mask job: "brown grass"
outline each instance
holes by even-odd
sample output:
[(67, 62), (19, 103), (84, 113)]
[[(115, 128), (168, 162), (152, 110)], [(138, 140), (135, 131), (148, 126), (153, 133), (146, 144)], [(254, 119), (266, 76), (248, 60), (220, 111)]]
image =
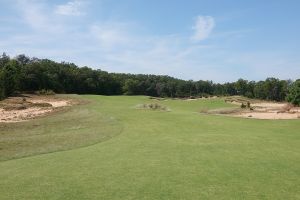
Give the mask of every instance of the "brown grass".
[(165, 111), (169, 111), (171, 110), (167, 107), (166, 106), (155, 103), (152, 103), (148, 104), (140, 104), (136, 106), (137, 109), (141, 109), (152, 110)]

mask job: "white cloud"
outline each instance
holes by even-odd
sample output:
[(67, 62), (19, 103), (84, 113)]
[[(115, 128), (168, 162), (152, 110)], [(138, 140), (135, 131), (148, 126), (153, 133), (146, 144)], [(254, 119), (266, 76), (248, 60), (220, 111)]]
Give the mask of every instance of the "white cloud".
[(55, 13), (60, 15), (73, 16), (80, 16), (85, 14), (82, 10), (82, 8), (84, 4), (84, 2), (77, 0), (73, 1), (70, 1), (65, 4), (61, 5), (58, 5), (55, 10)]
[(196, 22), (193, 28), (195, 31), (194, 35), (192, 36), (192, 40), (197, 41), (206, 40), (204, 39), (208, 38), (212, 31), (215, 26), (215, 21), (213, 17), (209, 16), (198, 16), (196, 20)]
[[(251, 78), (257, 78), (262, 79), (270, 74), (282, 78), (288, 77), (292, 78), (299, 77), (299, 69), (292, 66), (299, 66), (300, 61), (289, 62), (289, 56), (283, 56), (282, 62), (278, 62), (280, 56), (273, 54), (269, 56), (257, 54), (246, 56), (239, 52), (234, 52), (224, 49), (224, 44), (217, 41), (221, 39), (232, 38), (237, 35), (244, 34), (244, 32), (236, 31), (216, 33), (208, 45), (201, 45), (196, 41), (201, 41), (209, 37), (215, 25), (214, 19), (209, 16), (198, 16), (194, 28), (193, 36), (176, 34), (166, 35), (140, 34), (141, 26), (125, 21), (105, 20), (88, 21), (88, 18), (73, 18), (69, 21), (67, 16), (84, 14), (81, 5), (75, 5), (73, 1), (66, 4), (54, 7), (45, 1), (31, 0), (19, 0), (17, 7), (21, 24), (29, 25), (30, 29), (17, 27), (16, 33), (0, 39), (0, 47), (12, 56), (17, 54), (24, 53), (30, 56), (34, 56), (53, 59), (57, 61), (68, 61), (84, 66), (99, 67), (104, 70), (115, 72), (145, 73), (152, 74), (164, 74), (187, 79), (200, 79), (220, 81), (233, 81), (240, 77), (247, 78), (251, 73)], [(190, 39), (197, 42), (191, 44)], [(278, 66), (288, 66), (283, 69)]]
[(64, 31), (64, 27), (60, 19), (55, 17), (52, 12), (52, 11), (49, 7), (44, 1), (26, 0), (18, 0), (16, 4), (15, 5), (22, 17), (21, 17), (20, 21), (21, 21), (25, 24), (30, 25), (28, 26), (37, 32), (35, 33), (53, 33), (57, 34), (62, 32)]
[(109, 50), (116, 46), (119, 48), (123, 45), (130, 44), (130, 40), (132, 40), (132, 38), (130, 38), (130, 34), (128, 32), (128, 28), (126, 24), (111, 22), (106, 22), (108, 23), (104, 23), (90, 26), (90, 35), (96, 39), (98, 44), (104, 48), (106, 48)]
[(34, 1), (28, 0), (19, 0), (16, 5), (23, 15), (23, 20), (33, 28), (37, 29), (46, 27), (47, 25), (47, 19), (43, 14), (43, 5), (38, 3)]

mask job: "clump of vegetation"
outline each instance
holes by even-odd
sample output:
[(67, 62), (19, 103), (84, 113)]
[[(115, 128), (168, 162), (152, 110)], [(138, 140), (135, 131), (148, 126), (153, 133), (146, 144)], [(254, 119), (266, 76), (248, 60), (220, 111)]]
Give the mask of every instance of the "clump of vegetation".
[(243, 102), (240, 107), (243, 109), (247, 108), (247, 107)]
[(251, 105), (249, 101), (247, 103), (247, 108), (250, 109), (251, 107)]
[(140, 104), (136, 107), (139, 109), (145, 109), (152, 110), (165, 111), (169, 111), (171, 110), (167, 107), (156, 103), (151, 103), (149, 104)]
[(43, 89), (38, 91), (35, 93), (38, 95), (55, 95), (55, 92), (52, 90)]
[(218, 109), (208, 110), (204, 109), (200, 111), (201, 113), (212, 114), (230, 114), (237, 113), (241, 111), (239, 108), (222, 108)]
[(240, 107), (243, 109), (248, 109), (253, 110), (252, 106), (251, 108), (251, 104), (248, 100), (245, 104), (243, 101)]
[(198, 112), (203, 113), (208, 113), (209, 111), (209, 109), (207, 108), (203, 108)]

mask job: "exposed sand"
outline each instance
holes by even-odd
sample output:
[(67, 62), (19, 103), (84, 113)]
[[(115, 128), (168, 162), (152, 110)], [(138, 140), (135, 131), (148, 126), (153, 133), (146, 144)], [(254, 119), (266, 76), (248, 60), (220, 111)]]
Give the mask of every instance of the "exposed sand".
[(9, 123), (24, 121), (30, 119), (40, 116), (42, 116), (53, 111), (53, 109), (51, 108), (36, 108), (32, 107), (34, 108), (30, 108), (22, 110), (17, 110), (5, 111), (4, 109), (0, 109), (0, 122)]
[(185, 101), (194, 101), (206, 99), (216, 99), (219, 97), (215, 96), (210, 96), (212, 97), (208, 97), (204, 98), (206, 97), (191, 98), (183, 99)]
[(271, 107), (280, 108), (288, 104), (286, 103), (279, 103), (267, 102), (269, 103), (265, 102), (260, 102), (262, 103), (252, 103), (251, 106), (267, 107)]
[(185, 101), (197, 101), (199, 99), (185, 99)]
[(267, 112), (251, 112), (247, 113), (243, 113), (234, 115), (235, 116), (248, 118), (265, 119), (296, 119), (300, 118), (300, 112), (296, 113), (285, 113)]
[[(293, 107), (287, 103), (282, 103), (266, 102), (262, 102), (260, 103), (255, 103), (251, 104), (251, 106), (253, 110), (245, 109), (243, 112), (243, 110), (239, 113), (235, 113), (231, 114), (232, 116), (248, 118), (265, 119), (300, 119), (300, 108), (298, 107)], [(238, 102), (233, 102), (234, 104), (238, 104)]]
[(33, 99), (34, 100), (29, 100), (29, 102), (34, 103), (48, 103), (52, 105), (52, 107), (61, 107), (68, 106), (70, 105), (70, 101), (64, 100), (58, 100), (48, 99), (50, 100), (45, 99), (41, 100)]
[[(61, 107), (69, 106), (72, 104), (71, 100), (68, 100), (57, 98), (53, 96), (40, 96), (32, 95), (25, 98), (26, 99), (24, 102), (24, 98), (20, 97), (15, 97), (9, 98), (1, 102), (2, 103), (2, 107), (0, 107), (0, 123), (11, 123), (24, 121), (41, 116), (43, 116), (56, 110)], [(12, 107), (10, 109), (6, 109), (4, 108), (8, 106)], [(46, 104), (46, 106), (41, 106), (42, 103)]]

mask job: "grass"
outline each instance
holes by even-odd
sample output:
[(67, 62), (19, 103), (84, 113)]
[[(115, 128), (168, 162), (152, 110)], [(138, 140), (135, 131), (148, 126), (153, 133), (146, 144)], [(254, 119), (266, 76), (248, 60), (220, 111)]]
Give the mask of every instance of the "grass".
[[(108, 139), (120, 133), (121, 133), (122, 127), (120, 123), (115, 119), (111, 117), (105, 116), (99, 112), (93, 110), (87, 105), (81, 105), (79, 106), (74, 106), (66, 112), (62, 112), (56, 115), (52, 115), (52, 117), (42, 118), (27, 122), (21, 123), (0, 123), (0, 161), (7, 160), (40, 154), (77, 148), (91, 145)], [(37, 104), (46, 104), (44, 103), (34, 103)]]
[[(85, 135), (93, 132), (101, 135), (121, 131), (120, 134), (113, 134), (111, 139), (86, 147), (10, 160), (0, 162), (0, 199), (108, 199), (139, 199), (276, 199), (300, 199), (300, 120), (258, 120), (199, 114), (199, 110), (233, 107), (220, 99), (206, 99), (194, 101), (168, 100), (158, 102), (164, 106), (170, 108), (171, 112), (153, 112), (141, 109), (134, 109), (137, 104), (151, 104), (157, 101), (141, 96), (136, 97), (118, 96), (111, 97), (101, 96), (81, 96), (80, 98), (89, 99), (92, 103), (67, 112), (6, 127), (1, 127), (0, 134), (1, 140), (4, 131), (7, 138), (13, 129), (12, 142), (21, 135), (32, 131), (35, 135), (46, 134), (53, 139), (57, 137), (53, 134), (69, 132), (71, 140), (74, 133)], [(65, 124), (70, 127), (83, 126), (82, 130), (69, 130), (65, 128)], [(0, 153), (4, 150), (1, 142)], [(72, 141), (66, 140), (71, 145)], [(14, 148), (18, 148), (17, 142)]]

